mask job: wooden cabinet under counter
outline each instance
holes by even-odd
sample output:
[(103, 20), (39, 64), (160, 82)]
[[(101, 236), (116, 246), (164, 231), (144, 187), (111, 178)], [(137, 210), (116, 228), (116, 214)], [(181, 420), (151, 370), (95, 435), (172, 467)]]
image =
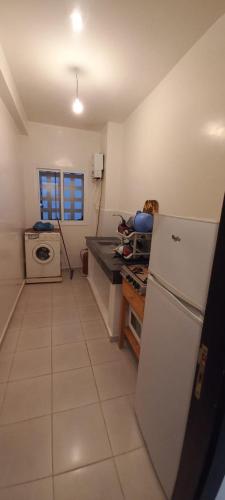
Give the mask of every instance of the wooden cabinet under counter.
[(121, 328), (119, 342), (119, 347), (123, 349), (124, 343), (124, 339), (127, 339), (138, 360), (140, 353), (140, 343), (129, 326), (128, 322), (129, 312), (130, 307), (135, 314), (140, 322), (143, 323), (144, 312), (145, 302), (145, 296), (140, 294), (133, 288), (134, 287), (123, 278), (122, 287), (122, 294), (121, 317)]

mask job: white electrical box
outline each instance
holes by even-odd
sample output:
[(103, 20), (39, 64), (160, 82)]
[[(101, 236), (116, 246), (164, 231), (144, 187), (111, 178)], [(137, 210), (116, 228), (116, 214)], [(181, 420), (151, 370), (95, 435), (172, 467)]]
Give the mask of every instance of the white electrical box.
[(102, 178), (103, 174), (104, 164), (104, 157), (103, 153), (95, 153), (93, 156), (93, 178), (98, 179)]

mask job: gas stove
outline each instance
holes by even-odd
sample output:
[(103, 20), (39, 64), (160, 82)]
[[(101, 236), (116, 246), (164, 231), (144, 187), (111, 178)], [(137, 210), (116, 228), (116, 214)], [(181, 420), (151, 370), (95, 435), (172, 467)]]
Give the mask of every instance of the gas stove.
[(147, 284), (148, 276), (148, 265), (143, 265), (139, 264), (141, 265), (124, 265), (121, 270), (121, 274), (124, 279), (133, 286), (134, 289), (141, 295), (145, 295), (146, 293)]

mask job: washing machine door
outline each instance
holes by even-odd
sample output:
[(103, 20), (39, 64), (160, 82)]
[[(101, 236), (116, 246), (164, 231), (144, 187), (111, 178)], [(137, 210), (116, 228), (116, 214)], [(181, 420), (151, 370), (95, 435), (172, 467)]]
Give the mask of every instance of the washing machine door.
[(48, 244), (44, 243), (40, 243), (34, 247), (33, 252), (33, 257), (36, 262), (40, 264), (49, 264), (53, 259), (55, 254), (53, 248)]

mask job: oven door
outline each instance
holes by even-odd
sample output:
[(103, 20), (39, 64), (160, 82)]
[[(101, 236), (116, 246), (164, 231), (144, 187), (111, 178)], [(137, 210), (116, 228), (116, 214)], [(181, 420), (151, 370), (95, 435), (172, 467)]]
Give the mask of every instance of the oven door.
[(129, 306), (128, 315), (128, 325), (133, 334), (138, 342), (140, 343), (141, 338), (142, 324), (141, 320), (139, 319), (137, 315), (134, 311), (131, 306)]

